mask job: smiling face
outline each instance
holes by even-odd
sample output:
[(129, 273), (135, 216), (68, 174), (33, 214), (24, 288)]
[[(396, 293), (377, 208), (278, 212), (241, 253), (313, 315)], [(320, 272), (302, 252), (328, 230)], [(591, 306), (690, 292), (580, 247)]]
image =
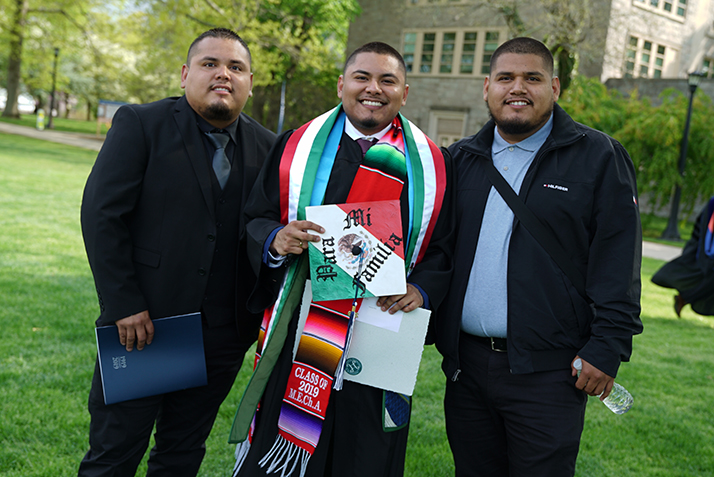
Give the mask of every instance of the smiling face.
[(540, 129), (548, 120), (561, 91), (558, 77), (553, 78), (546, 68), (541, 57), (533, 54), (504, 53), (498, 57), (489, 77), (485, 79), (483, 94), (489, 110), (496, 123), (499, 132), (503, 139), (512, 144), (522, 141)]
[(365, 52), (357, 54), (338, 80), (338, 97), (342, 100), (344, 112), (351, 122), (362, 134), (371, 135), (380, 131), (393, 121), (402, 106), (406, 104), (409, 86), (405, 84), (405, 73), (401, 69), (399, 61), (392, 56), (369, 52)]
[(196, 44), (192, 50), (188, 65), (183, 65), (181, 76), (181, 87), (185, 89), (186, 99), (193, 110), (214, 127), (223, 128), (232, 123), (240, 114), (247, 100), (252, 94), (252, 74), (250, 70), (250, 58), (245, 48), (237, 40), (207, 37)]

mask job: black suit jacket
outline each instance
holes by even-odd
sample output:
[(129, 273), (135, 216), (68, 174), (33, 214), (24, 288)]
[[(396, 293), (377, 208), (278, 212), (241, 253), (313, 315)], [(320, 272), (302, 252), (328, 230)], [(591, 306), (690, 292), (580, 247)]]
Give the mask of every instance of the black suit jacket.
[[(130, 105), (120, 108), (114, 117), (112, 126), (86, 184), (81, 211), (82, 231), (100, 302), (101, 312), (96, 325), (109, 325), (120, 319), (148, 309), (151, 317), (156, 318), (199, 311), (204, 297), (213, 259), (219, 224), (216, 219), (215, 202), (211, 189), (212, 171), (194, 114), (185, 97), (167, 99), (144, 105)], [(234, 160), (231, 180), (238, 181), (241, 209), (244, 204), (276, 135), (241, 113), (239, 124), (239, 142), (236, 155), (244, 160)], [(252, 336), (257, 331), (256, 318), (245, 316), (245, 296), (253, 287), (255, 278), (247, 261), (244, 240), (245, 231), (242, 215), (238, 213), (240, 240), (236, 266), (237, 282), (236, 305), (239, 328), (248, 328)]]

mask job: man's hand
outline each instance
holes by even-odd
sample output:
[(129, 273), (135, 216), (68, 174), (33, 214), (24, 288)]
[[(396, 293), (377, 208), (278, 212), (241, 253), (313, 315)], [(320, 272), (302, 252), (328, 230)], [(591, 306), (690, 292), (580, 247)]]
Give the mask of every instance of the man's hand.
[(300, 255), (308, 246), (308, 242), (320, 242), (320, 236), (310, 234), (306, 231), (311, 230), (320, 233), (324, 233), (324, 228), (310, 221), (304, 220), (302, 221), (292, 221), (278, 232), (274, 238), (270, 246), (270, 251), (273, 255), (277, 254), (284, 256), (289, 254)]
[[(582, 390), (592, 396), (597, 396), (601, 394), (600, 399), (602, 401), (609, 395), (614, 384), (614, 378), (604, 373), (580, 357), (582, 364), (582, 370), (578, 379), (575, 385), (578, 389)], [(571, 362), (572, 376), (577, 376), (577, 370), (573, 367)], [(580, 356), (576, 356), (574, 361)]]
[(400, 310), (406, 313), (410, 312), (423, 305), (424, 301), (423, 296), (415, 286), (411, 284), (407, 284), (407, 290), (406, 294), (400, 295), (395, 295), (387, 297), (380, 297), (377, 302), (377, 306), (380, 306), (383, 312), (389, 310), (389, 314), (393, 314)]
[(120, 343), (125, 346), (128, 352), (132, 351), (135, 343), (138, 350), (142, 350), (145, 345), (151, 344), (154, 334), (154, 329), (153, 324), (150, 318), (148, 309), (139, 313), (119, 320), (115, 323), (118, 328)]

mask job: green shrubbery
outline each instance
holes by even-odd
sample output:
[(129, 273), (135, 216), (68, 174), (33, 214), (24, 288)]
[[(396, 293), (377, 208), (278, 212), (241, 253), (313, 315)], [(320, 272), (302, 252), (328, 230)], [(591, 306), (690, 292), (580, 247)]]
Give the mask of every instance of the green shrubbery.
[(696, 205), (714, 194), (714, 141), (709, 118), (714, 109), (711, 99), (700, 91), (695, 94), (690, 129), (686, 167), (684, 177), (678, 175), (678, 163), (689, 98), (677, 90), (667, 89), (660, 96), (662, 104), (655, 106), (646, 98), (640, 98), (634, 90), (628, 99), (614, 90), (608, 90), (595, 78), (576, 77), (558, 103), (577, 121), (607, 133), (621, 142), (629, 152), (636, 167), (639, 195), (648, 197), (649, 206), (654, 210), (668, 204), (676, 184), (682, 185), (682, 216), (691, 215)]

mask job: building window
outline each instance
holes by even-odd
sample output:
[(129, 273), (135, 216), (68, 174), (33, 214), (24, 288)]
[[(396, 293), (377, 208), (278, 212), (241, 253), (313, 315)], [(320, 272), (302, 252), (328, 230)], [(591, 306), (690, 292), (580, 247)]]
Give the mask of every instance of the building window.
[(489, 74), (489, 67), (491, 56), (495, 50), (506, 38), (506, 30), (471, 29), (438, 29), (418, 31), (406, 31), (403, 35), (403, 53), (408, 72), (413, 74), (463, 76), (485, 76)]
[(447, 147), (465, 136), (465, 129), (467, 117), (466, 113), (462, 112), (447, 111), (431, 110), (429, 116), (428, 133), (429, 137), (433, 139), (438, 146)]
[(633, 0), (633, 4), (639, 7), (675, 18), (681, 20), (686, 16), (687, 4), (687, 0)]
[[(630, 35), (628, 39), (627, 49), (625, 54), (624, 77), (629, 78), (641, 77), (642, 78), (661, 78), (665, 60), (666, 51), (666, 47), (645, 39)], [(661, 0), (649, 0), (654, 3)]]

